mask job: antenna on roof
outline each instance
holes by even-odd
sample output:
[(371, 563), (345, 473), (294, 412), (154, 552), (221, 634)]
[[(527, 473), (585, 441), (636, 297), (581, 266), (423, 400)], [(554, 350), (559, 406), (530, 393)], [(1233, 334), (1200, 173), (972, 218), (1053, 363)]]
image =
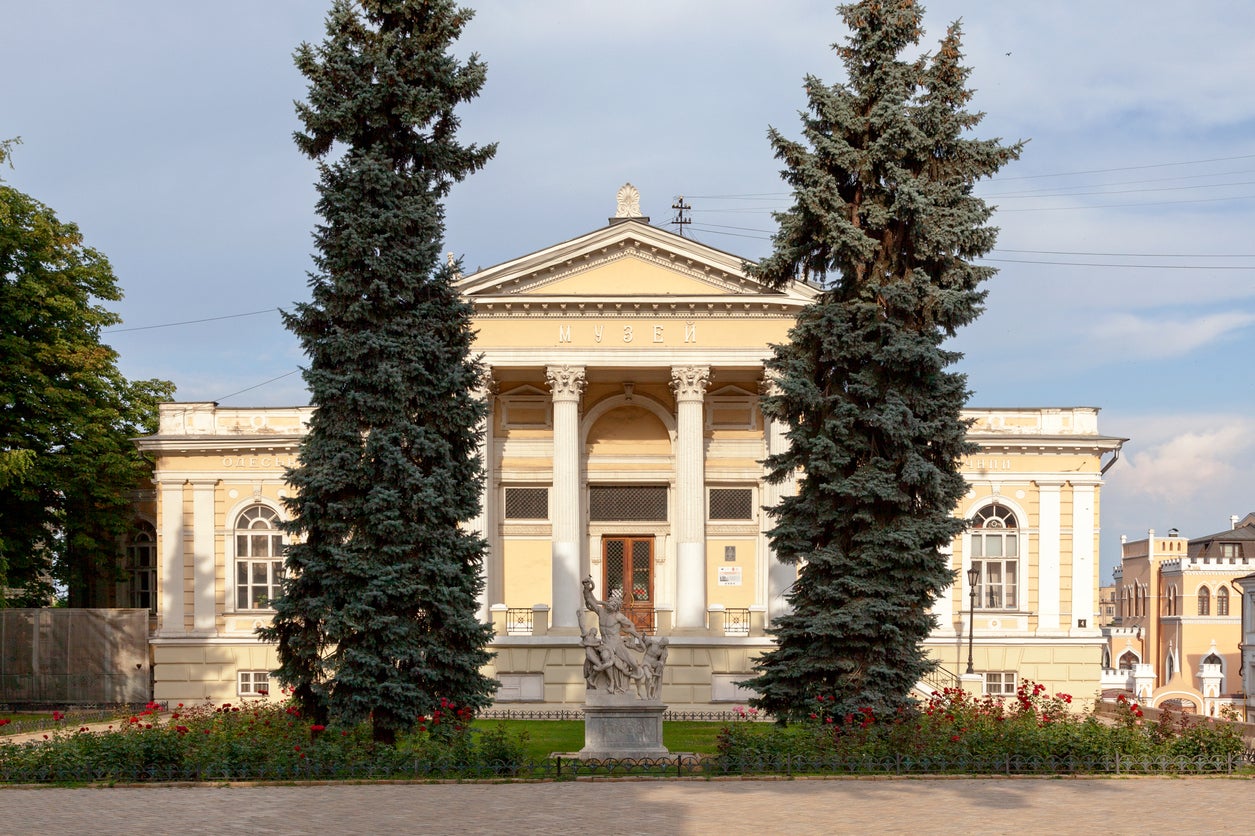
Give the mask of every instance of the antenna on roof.
[(677, 214), (671, 223), (676, 226), (678, 234), (682, 237), (684, 236), (684, 227), (691, 223), (691, 219), (687, 218), (684, 213), (692, 208), (689, 204), (685, 203), (683, 196), (677, 196), (671, 208), (677, 210)]

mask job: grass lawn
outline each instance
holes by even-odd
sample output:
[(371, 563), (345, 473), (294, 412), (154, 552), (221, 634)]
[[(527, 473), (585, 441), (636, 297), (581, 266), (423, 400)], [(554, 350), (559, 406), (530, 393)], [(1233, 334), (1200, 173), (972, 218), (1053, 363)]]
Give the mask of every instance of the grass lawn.
[[(512, 735), (526, 733), (528, 737), (526, 745), (529, 758), (542, 759), (555, 752), (577, 752), (584, 746), (584, 726), (581, 720), (475, 720), (474, 727), (480, 729), (491, 729), (501, 725)], [(670, 750), (676, 752), (691, 752), (699, 754), (714, 754), (716, 750), (717, 736), (725, 724), (721, 722), (681, 721), (664, 721), (663, 728), (664, 745)]]

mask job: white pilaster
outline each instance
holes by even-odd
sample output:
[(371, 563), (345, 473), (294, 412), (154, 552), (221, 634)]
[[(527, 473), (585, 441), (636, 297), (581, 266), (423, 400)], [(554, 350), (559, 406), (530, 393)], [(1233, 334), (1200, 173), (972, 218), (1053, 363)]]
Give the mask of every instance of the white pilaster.
[(212, 634), (215, 630), (215, 571), (216, 565), (214, 500), (216, 481), (212, 480), (192, 480), (193, 498), (193, 631), (199, 634)]
[(1061, 483), (1039, 483), (1038, 588), (1038, 630), (1056, 630), (1060, 629), (1061, 525)]
[(183, 500), (183, 482), (160, 482), (159, 489), (161, 517), (160, 610), (161, 635), (167, 636), (183, 634), (186, 630), (184, 621), (185, 613), (184, 598), (185, 594)]
[(706, 502), (704, 474), (705, 458), (704, 429), (704, 396), (710, 375), (709, 367), (701, 366), (673, 366), (671, 386), (677, 399), (676, 480), (677, 500), (677, 556), (676, 629), (703, 629), (706, 621), (706, 549), (705, 538)]
[(491, 623), (490, 604), (503, 603), (504, 592), (501, 583), (502, 570), (494, 535), (496, 528), (495, 499), (498, 494), (493, 466), (493, 430), (495, 423), (496, 386), (491, 374), (491, 368), (485, 365), (483, 382), (476, 392), (478, 398), (486, 402), (487, 413), (480, 427), (481, 434), (479, 453), (483, 476), (483, 490), (480, 500), (480, 512), (471, 522), (471, 528), (487, 541), (487, 546), (481, 566), (482, 587), (479, 594), (477, 612), (479, 620), (483, 623)]
[[(767, 587), (766, 591), (767, 619), (769, 624), (788, 612), (790, 608), (785, 598), (785, 594), (796, 580), (798, 567), (780, 562), (770, 548), (766, 532), (774, 527), (775, 519), (764, 510), (760, 529), (762, 533), (760, 539), (767, 569)], [(784, 452), (788, 446), (786, 423), (764, 417), (766, 452), (769, 456)], [(761, 481), (761, 504), (768, 508), (775, 508), (782, 498), (793, 493), (795, 486), (793, 479), (777, 484), (768, 483), (765, 479)], [(763, 383), (764, 394), (775, 394), (775, 384), (769, 380)]]
[(1072, 619), (1070, 627), (1076, 629), (1081, 619), (1085, 621), (1087, 629), (1096, 631), (1094, 590), (1095, 566), (1094, 544), (1096, 527), (1094, 508), (1095, 485), (1073, 484), (1072, 489)]
[(576, 612), (582, 608), (580, 579), (579, 405), (585, 382), (584, 367), (563, 365), (546, 368), (546, 377), (551, 389), (553, 404), (553, 460), (552, 519), (552, 628), (576, 628)]

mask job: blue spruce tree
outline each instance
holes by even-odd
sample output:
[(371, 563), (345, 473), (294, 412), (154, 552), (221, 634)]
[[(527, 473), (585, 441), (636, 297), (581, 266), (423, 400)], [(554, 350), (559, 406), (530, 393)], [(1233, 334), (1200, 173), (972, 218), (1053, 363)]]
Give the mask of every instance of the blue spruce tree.
[(294, 136), (301, 151), (320, 162), (316, 270), (310, 277), (312, 298), (285, 318), (310, 358), (305, 374), (315, 408), (296, 466), (287, 476), (293, 487), (285, 584), (273, 624), (260, 634), (278, 643), (280, 681), (290, 685), (316, 722), (372, 720), (374, 739), (386, 743), (445, 699), (474, 710), (489, 704), (496, 683), (482, 674), (492, 630), (475, 616), (485, 541), (460, 526), (478, 513), (483, 479), (477, 452), (485, 406), (473, 394), (484, 370), (471, 353), (470, 308), (453, 289), (456, 267), (441, 260), (444, 226), (442, 202), (453, 183), (484, 166), (496, 148), (459, 144), (454, 107), (477, 96), (486, 72), (476, 56), (462, 63), (449, 52), (472, 13), (444, 0), (335, 0), (327, 19), (325, 41), (297, 49), (295, 63), (309, 81), (308, 100), (296, 107), (305, 129)]
[(772, 545), (780, 559), (802, 566), (788, 597), (793, 610), (773, 624), (777, 646), (761, 658), (748, 685), (761, 693), (753, 703), (784, 721), (806, 717), (823, 697), (828, 710), (843, 714), (867, 707), (881, 714), (911, 707), (910, 688), (934, 666), (921, 646), (936, 624), (930, 607), (954, 579), (943, 550), (966, 525), (951, 513), (967, 487), (959, 471), (960, 458), (971, 450), (960, 413), (968, 395), (964, 375), (948, 370), (960, 356), (943, 348), (944, 340), (978, 316), (992, 270), (972, 263), (994, 246), (996, 230), (987, 224), (993, 210), (972, 194), (974, 184), (1019, 155), (1021, 147), (968, 136), (983, 116), (964, 109), (970, 99), (957, 24), (950, 28), (936, 53), (911, 60), (902, 54), (921, 40), (922, 8), (913, 1), (866, 0), (839, 8), (851, 36), (835, 49), (845, 66), (847, 82), (830, 86), (807, 76), (802, 141), (791, 141), (773, 129), (768, 133), (794, 197), (793, 208), (779, 214), (773, 254), (751, 271), (772, 287), (803, 277), (823, 289), (767, 364), (779, 388), (763, 400), (764, 413), (787, 424), (790, 449), (769, 459), (770, 478), (778, 482), (800, 472), (798, 491), (773, 509)]

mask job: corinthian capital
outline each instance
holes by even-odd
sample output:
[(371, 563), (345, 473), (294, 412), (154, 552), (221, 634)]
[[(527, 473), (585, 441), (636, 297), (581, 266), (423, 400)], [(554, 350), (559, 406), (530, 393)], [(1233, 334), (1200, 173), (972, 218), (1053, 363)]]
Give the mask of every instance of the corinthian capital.
[(555, 402), (564, 401), (573, 401), (578, 402), (586, 383), (584, 366), (575, 366), (562, 365), (546, 367), (546, 378), (551, 390), (552, 398)]
[(710, 377), (710, 370), (708, 366), (677, 366), (672, 368), (671, 373), (672, 380), (670, 385), (677, 398), (677, 402), (693, 401), (702, 402)]

